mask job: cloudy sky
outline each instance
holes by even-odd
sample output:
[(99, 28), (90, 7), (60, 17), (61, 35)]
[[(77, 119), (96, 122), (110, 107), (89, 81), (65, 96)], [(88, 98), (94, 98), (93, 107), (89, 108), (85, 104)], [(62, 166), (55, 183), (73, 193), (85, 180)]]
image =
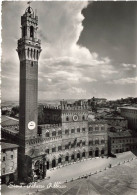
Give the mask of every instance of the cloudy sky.
[[(37, 13), (39, 20), (38, 36), (42, 43), (42, 50), (39, 62), (39, 99), (60, 99), (81, 98), (102, 97), (110, 99), (115, 99), (130, 96), (137, 97), (137, 11), (137, 2), (91, 2), (89, 3), (85, 1), (57, 2), (47, 2), (32, 2), (31, 6), (34, 10), (37, 9)], [(23, 15), (27, 6), (27, 2), (3, 2), (2, 7), (2, 100), (18, 100), (19, 96), (19, 59), (16, 51), (17, 45), (17, 40), (21, 37), (20, 26), (21, 15)]]

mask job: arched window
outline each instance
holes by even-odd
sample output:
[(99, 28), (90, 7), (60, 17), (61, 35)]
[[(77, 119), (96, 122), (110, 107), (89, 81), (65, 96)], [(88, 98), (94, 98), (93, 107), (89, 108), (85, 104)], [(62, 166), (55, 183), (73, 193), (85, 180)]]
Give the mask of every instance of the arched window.
[(67, 115), (66, 120), (67, 121), (69, 121), (69, 117)]
[(69, 156), (66, 156), (65, 159), (65, 161), (69, 161)]
[(28, 47), (27, 53), (28, 59), (29, 57), (29, 49)]
[(40, 136), (42, 133), (42, 127), (38, 126), (38, 135)]
[(58, 162), (59, 163), (63, 162), (62, 161), (61, 157), (59, 157)]
[(105, 130), (105, 127), (103, 126), (102, 125), (101, 130)]
[(90, 157), (91, 155), (92, 157), (93, 153), (90, 149), (89, 154)]
[(101, 152), (102, 156), (104, 153), (104, 149), (102, 149)]
[(56, 167), (56, 160), (54, 158), (52, 161), (52, 168)]
[(89, 142), (89, 145), (93, 145), (93, 141), (91, 139)]
[(85, 152), (83, 152), (82, 155), (82, 157), (85, 157)]
[(80, 153), (77, 153), (77, 157), (79, 160), (80, 156)]
[(56, 136), (56, 131), (53, 131), (52, 134), (52, 136)]
[(24, 26), (22, 31), (23, 35), (24, 38), (26, 35), (26, 27)]
[(83, 114), (82, 119), (83, 120), (85, 120), (85, 116)]
[(95, 144), (99, 144), (99, 140), (97, 138), (95, 141)]
[(95, 151), (95, 157), (98, 157), (99, 155), (99, 151), (98, 147)]
[(72, 160), (74, 160), (74, 154), (72, 154), (71, 157)]
[(75, 129), (71, 129), (71, 133), (75, 133)]
[(38, 59), (38, 49), (37, 51), (37, 61)]
[(62, 133), (62, 131), (60, 129), (58, 132), (58, 135), (61, 135)]
[(67, 128), (65, 131), (65, 134), (69, 135), (69, 130)]
[(32, 26), (30, 26), (30, 37), (34, 38), (34, 27)]
[(104, 144), (105, 142), (105, 140), (103, 138), (101, 141), (101, 144)]
[(46, 132), (46, 137), (49, 137), (49, 132)]
[(32, 59), (32, 54), (33, 52), (31, 48), (31, 50), (31, 57)]
[(56, 152), (56, 148), (54, 146), (52, 149), (52, 152)]
[(62, 150), (62, 146), (58, 146), (58, 151), (61, 151)]
[(89, 131), (92, 131), (93, 129), (93, 127), (89, 127)]
[(49, 154), (49, 149), (47, 149), (45, 150), (46, 154)]
[(35, 58), (35, 48), (34, 50), (34, 60)]
[(99, 130), (99, 126), (97, 126), (96, 125), (95, 130)]

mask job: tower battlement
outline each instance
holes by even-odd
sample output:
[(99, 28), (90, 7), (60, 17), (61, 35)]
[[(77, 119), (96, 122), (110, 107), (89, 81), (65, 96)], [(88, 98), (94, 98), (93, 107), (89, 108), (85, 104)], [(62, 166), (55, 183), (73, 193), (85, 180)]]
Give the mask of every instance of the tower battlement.
[(83, 110), (87, 110), (89, 108), (86, 106), (71, 106), (67, 105), (64, 109), (64, 107), (60, 108), (63, 110), (73, 110), (71, 111), (75, 110), (73, 111), (80, 110), (78, 111)]
[(84, 106), (80, 106), (70, 105), (69, 104), (65, 106), (58, 105), (60, 106), (50, 106), (52, 105), (43, 106), (43, 111), (44, 109), (47, 110), (61, 110), (59, 111), (64, 110), (62, 111), (67, 110), (74, 111), (79, 110), (79, 111), (83, 110), (87, 110), (88, 108), (89, 107), (82, 105)]
[(43, 106), (43, 109), (50, 110), (60, 110), (62, 109), (58, 106), (54, 106), (48, 105), (47, 106)]

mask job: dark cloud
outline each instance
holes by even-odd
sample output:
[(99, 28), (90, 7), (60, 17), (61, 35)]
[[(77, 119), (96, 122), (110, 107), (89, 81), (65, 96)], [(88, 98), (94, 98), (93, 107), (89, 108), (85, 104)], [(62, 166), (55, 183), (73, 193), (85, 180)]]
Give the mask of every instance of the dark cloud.
[(136, 43), (137, 21), (137, 2), (133, 1), (133, 2), (129, 1), (123, 2), (113, 2), (115, 1), (107, 2), (102, 1), (98, 2), (94, 2), (87, 7), (89, 8), (84, 9), (82, 13), (86, 19), (83, 21), (84, 29), (81, 35), (78, 43), (83, 45), (89, 48), (91, 52), (95, 52), (99, 54), (99, 55), (103, 57), (107, 56), (115, 62), (123, 63), (122, 62), (133, 64), (136, 63)]

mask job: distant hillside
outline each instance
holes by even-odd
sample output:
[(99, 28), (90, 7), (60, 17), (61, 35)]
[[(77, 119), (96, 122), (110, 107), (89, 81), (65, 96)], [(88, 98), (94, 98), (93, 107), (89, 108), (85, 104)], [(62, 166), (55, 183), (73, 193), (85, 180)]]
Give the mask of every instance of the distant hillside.
[[(61, 103), (59, 102), (63, 99), (56, 99), (54, 100), (38, 100), (38, 104), (41, 105), (41, 104), (44, 105), (52, 105), (57, 106)], [(2, 107), (5, 106), (14, 107), (19, 105), (19, 101), (2, 101), (1, 105)], [(68, 102), (71, 103), (77, 100), (78, 99), (67, 99)]]

